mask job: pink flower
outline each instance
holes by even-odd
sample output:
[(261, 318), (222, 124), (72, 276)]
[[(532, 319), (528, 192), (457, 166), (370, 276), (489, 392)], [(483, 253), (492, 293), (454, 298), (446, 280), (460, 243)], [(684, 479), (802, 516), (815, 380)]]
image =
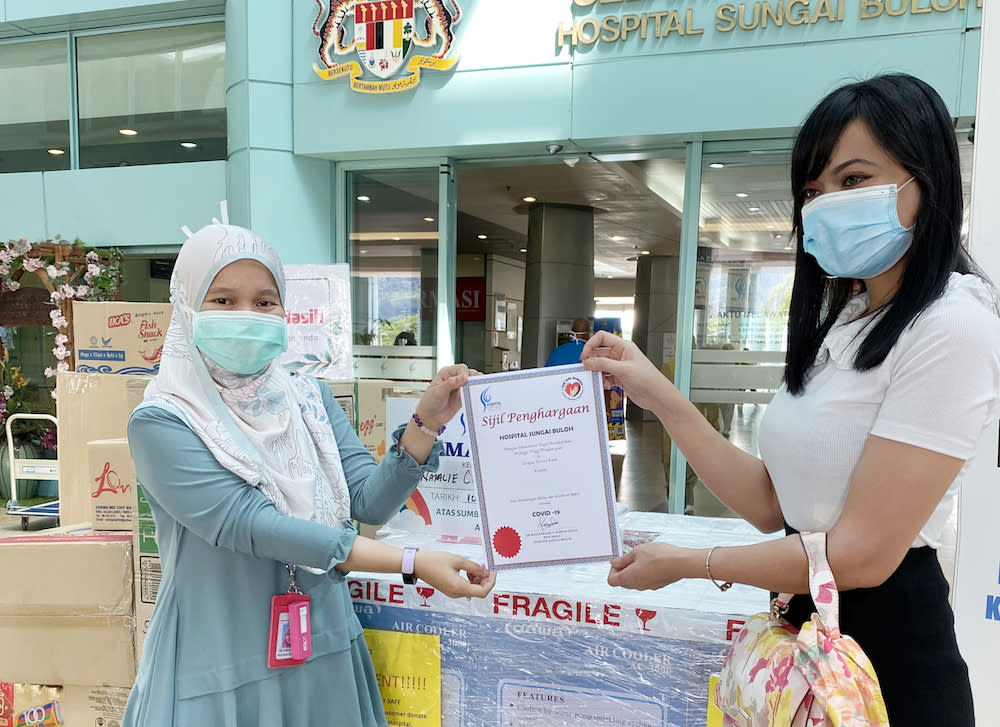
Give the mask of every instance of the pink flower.
[(55, 389), (54, 389), (50, 391), (50, 395), (53, 400), (57, 400), (58, 397)]
[(4, 398), (9, 399), (14, 396), (14, 391), (12, 387), (8, 385), (9, 386), (5, 386), (2, 393), (3, 393)]
[(99, 276), (101, 273), (101, 267), (93, 263), (89, 263), (87, 267), (87, 274), (94, 276)]
[(0, 263), (0, 275), (8, 275), (10, 272), (10, 267), (8, 263), (4, 262), (5, 263)]
[(32, 249), (33, 245), (27, 239), (22, 237), (15, 241), (13, 248), (15, 255), (23, 255)]
[(91, 251), (86, 254), (86, 260), (91, 263), (97, 263), (99, 260), (99, 254), (93, 251)]
[(45, 269), (47, 274), (50, 279), (58, 278), (62, 275), (61, 271), (53, 265), (48, 265)]
[(68, 341), (68, 335), (59, 333), (55, 336), (54, 341), (57, 346), (61, 346), (65, 345)]
[(67, 358), (69, 354), (69, 350), (64, 346), (60, 345), (53, 348), (52, 351), (57, 358), (61, 360)]
[(63, 315), (60, 310), (57, 309), (50, 311), (50, 317), (53, 326), (59, 329), (68, 327), (68, 323), (66, 319)]
[(57, 303), (63, 298), (62, 294), (58, 291), (52, 291), (50, 294), (50, 300)]
[(13, 257), (14, 257), (11, 250), (7, 248), (0, 248), (0, 263), (6, 264), (10, 262)]
[(57, 364), (57, 371), (69, 371), (69, 363), (65, 361), (59, 361)]
[(79, 299), (83, 299), (88, 293), (90, 289), (87, 285), (81, 285), (76, 287), (76, 297)]
[(37, 258), (24, 258), (22, 265), (27, 272), (34, 272), (42, 268), (43, 266), (41, 259)]
[(64, 284), (59, 287), (59, 291), (64, 299), (72, 299), (76, 296), (76, 291), (72, 285)]
[(51, 367), (46, 367), (44, 371), (44, 373), (45, 377), (50, 378), (54, 376), (56, 372), (56, 370)]
[(6, 284), (8, 290), (12, 291), (17, 291), (21, 286), (20, 281), (12, 280)]

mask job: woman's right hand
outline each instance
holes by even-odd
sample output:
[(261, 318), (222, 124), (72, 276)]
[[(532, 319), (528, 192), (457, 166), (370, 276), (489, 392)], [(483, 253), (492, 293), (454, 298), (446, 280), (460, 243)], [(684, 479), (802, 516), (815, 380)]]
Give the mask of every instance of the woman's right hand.
[[(484, 597), (492, 590), (496, 580), (496, 573), (488, 570), (484, 566), (455, 554), (439, 551), (428, 551), (422, 550), (417, 552), (414, 563), (414, 575), (450, 598), (463, 597)], [(465, 572), (464, 578), (461, 571)]]
[(604, 372), (604, 387), (620, 386), (629, 399), (642, 408), (655, 410), (660, 406), (666, 405), (673, 396), (679, 396), (679, 392), (632, 342), (602, 330), (588, 340), (581, 353), (581, 363), (590, 370)]

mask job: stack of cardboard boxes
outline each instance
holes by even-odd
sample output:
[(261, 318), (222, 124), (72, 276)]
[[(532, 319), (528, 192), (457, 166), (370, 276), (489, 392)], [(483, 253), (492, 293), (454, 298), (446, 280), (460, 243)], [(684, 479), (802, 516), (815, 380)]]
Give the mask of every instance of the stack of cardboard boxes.
[(119, 725), (136, 671), (137, 659), (133, 532), (137, 523), (137, 482), (125, 435), (129, 414), (141, 401), (150, 375), (156, 371), (171, 307), (163, 304), (119, 303), (76, 303), (73, 310), (78, 371), (57, 374), (58, 449), (60, 460), (60, 518), (65, 527), (0, 539), (0, 610), (5, 616), (0, 622), (0, 727), (23, 725)]

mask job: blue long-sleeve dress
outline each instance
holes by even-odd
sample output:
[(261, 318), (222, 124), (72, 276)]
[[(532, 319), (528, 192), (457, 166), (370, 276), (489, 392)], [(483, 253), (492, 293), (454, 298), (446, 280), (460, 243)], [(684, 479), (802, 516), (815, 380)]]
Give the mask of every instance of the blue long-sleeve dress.
[[(125, 713), (123, 727), (264, 727), (370, 726), (386, 724), (370, 658), (342, 573), (333, 568), (347, 558), (357, 535), (349, 523), (338, 529), (280, 514), (268, 498), (221, 466), (180, 414), (158, 407), (143, 407), (130, 418), (128, 436), (138, 476), (151, 507), (156, 526), (163, 576), (134, 686)], [(393, 434), (394, 446), (379, 465), (369, 456), (326, 386), (319, 385), (341, 456), (351, 498), (352, 516), (367, 522), (384, 522), (398, 510), (416, 486), (423, 472), (436, 470), (441, 447), (437, 442), (423, 467), (397, 446), (402, 427)], [(323, 570), (321, 576), (297, 568), (296, 579), (301, 590), (311, 596), (313, 654), (305, 665), (270, 670), (266, 662), (271, 598), (289, 588), (286, 562)]]

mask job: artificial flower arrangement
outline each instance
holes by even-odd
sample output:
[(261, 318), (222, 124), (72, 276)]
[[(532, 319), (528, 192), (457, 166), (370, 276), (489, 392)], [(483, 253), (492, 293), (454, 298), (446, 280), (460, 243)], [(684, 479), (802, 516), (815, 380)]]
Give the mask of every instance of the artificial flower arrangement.
[(78, 239), (66, 244), (58, 234), (54, 240), (33, 243), (24, 238), (7, 241), (0, 249), (0, 293), (21, 289), (21, 279), (26, 272), (37, 275), (47, 290), (54, 307), (50, 312), (51, 325), (57, 330), (52, 351), (56, 359), (56, 366), (45, 368), (45, 377), (52, 377), (57, 372), (71, 369), (72, 347), (70, 335), (70, 321), (72, 314), (72, 301), (106, 301), (116, 299), (123, 279), (122, 254), (115, 248), (101, 249), (86, 246)]

